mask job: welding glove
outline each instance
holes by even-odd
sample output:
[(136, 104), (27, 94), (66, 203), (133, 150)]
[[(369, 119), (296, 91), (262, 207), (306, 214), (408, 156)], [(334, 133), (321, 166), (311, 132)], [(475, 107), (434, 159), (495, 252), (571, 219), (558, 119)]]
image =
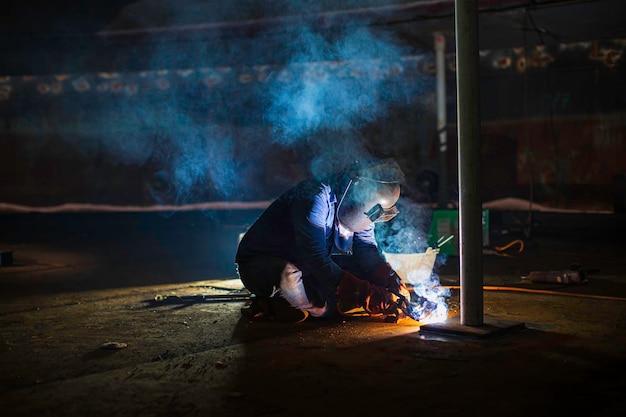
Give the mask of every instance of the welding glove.
[(345, 310), (340, 306), (358, 306), (363, 308), (368, 314), (375, 315), (386, 314), (395, 310), (394, 306), (393, 296), (386, 288), (372, 284), (369, 282), (358, 278), (349, 272), (345, 272), (340, 280), (336, 290), (336, 295), (340, 305), (338, 307), (340, 311)]
[(411, 298), (410, 292), (400, 277), (389, 263), (383, 263), (369, 274), (370, 281), (374, 284), (388, 289), (393, 293), (402, 294), (409, 302)]

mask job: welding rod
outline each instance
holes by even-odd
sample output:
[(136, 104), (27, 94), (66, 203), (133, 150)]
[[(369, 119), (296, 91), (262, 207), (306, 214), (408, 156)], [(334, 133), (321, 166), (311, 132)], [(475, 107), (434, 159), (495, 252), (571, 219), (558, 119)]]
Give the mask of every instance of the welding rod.
[(442, 239), (444, 239), (444, 236), (442, 236), (438, 239), (437, 244), (437, 248), (440, 248), (452, 239), (454, 238), (454, 235), (451, 235), (449, 236), (442, 241)]

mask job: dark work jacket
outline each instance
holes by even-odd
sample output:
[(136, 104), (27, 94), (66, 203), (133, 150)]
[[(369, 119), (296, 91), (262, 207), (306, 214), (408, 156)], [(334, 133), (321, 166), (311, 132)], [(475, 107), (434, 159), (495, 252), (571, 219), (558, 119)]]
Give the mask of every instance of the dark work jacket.
[[(282, 258), (296, 265), (303, 273), (303, 279), (314, 279), (328, 297), (333, 294), (344, 271), (335, 261), (334, 242), (337, 231), (336, 224), (337, 195), (341, 193), (341, 180), (332, 178), (328, 180), (311, 179), (302, 182), (290, 189), (278, 198), (266, 209), (245, 234), (240, 242), (236, 256), (236, 262), (240, 263), (257, 256), (269, 256)], [(358, 265), (360, 271), (367, 273), (372, 271), (385, 261), (378, 249), (372, 224), (367, 230), (354, 234), (350, 264)]]

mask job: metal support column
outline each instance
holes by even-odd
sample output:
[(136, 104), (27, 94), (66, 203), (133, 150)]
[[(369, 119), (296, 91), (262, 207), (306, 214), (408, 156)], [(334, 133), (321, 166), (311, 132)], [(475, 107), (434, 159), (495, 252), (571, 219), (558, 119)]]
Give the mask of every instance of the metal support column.
[(447, 174), (448, 168), (447, 157), (448, 153), (447, 136), (446, 128), (447, 124), (446, 98), (445, 57), (446, 40), (443, 34), (439, 33), (435, 33), (434, 38), (434, 45), (436, 56), (437, 108), (437, 129), (439, 141), (438, 151), (439, 159), (439, 178), (437, 194), (438, 196), (438, 207), (445, 208), (448, 201), (448, 185)]
[(478, 34), (478, 0), (455, 0), (455, 12), (457, 88), (459, 183), (459, 245), (460, 267), (460, 318), (462, 326), (483, 326), (483, 276), (482, 231), (482, 201), (480, 193), (480, 169), (481, 151), (480, 128), (480, 90)]

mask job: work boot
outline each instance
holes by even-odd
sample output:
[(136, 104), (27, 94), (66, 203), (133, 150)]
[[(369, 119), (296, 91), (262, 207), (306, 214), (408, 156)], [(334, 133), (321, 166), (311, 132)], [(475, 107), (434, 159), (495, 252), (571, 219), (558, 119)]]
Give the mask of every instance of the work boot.
[(254, 297), (250, 305), (241, 309), (241, 314), (252, 319), (267, 318), (282, 322), (299, 323), (305, 320), (309, 315), (308, 311), (296, 308), (290, 305), (288, 301), (281, 297), (276, 297), (266, 298)]
[(271, 316), (271, 312), (269, 302), (269, 298), (253, 297), (251, 303), (247, 306), (241, 308), (241, 314), (252, 319), (255, 319), (263, 317), (267, 317)]
[(273, 297), (269, 299), (270, 309), (272, 313), (272, 317), (276, 320), (282, 322), (299, 323), (304, 321), (309, 315), (308, 311), (299, 309), (292, 306), (288, 301), (281, 297)]

